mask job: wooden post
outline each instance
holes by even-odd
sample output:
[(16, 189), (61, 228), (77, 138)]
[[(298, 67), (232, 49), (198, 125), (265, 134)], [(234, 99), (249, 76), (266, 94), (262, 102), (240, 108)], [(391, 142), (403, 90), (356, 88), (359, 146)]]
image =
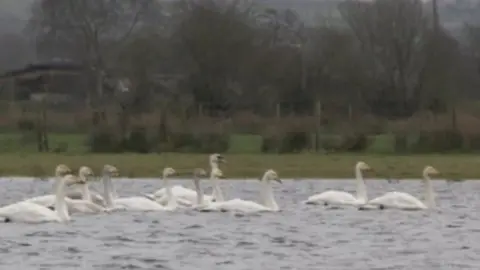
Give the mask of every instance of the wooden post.
[(348, 108), (348, 117), (349, 121), (352, 121), (353, 115), (353, 111), (351, 103), (349, 103)]
[(11, 77), (8, 81), (9, 93), (10, 97), (9, 112), (10, 117), (14, 116), (15, 114), (15, 109), (16, 105), (15, 103), (16, 85), (16, 79), (13, 77)]
[(321, 116), (322, 108), (321, 101), (317, 99), (315, 108), (316, 124), (316, 134), (315, 138), (316, 142), (315, 145), (315, 149), (318, 153), (318, 149), (319, 151), (321, 146), (320, 144), (321, 128)]
[(280, 103), (276, 103), (276, 120), (279, 121), (280, 121), (281, 115), (281, 105)]
[(44, 86), (44, 98), (42, 101), (43, 105), (42, 112), (42, 138), (43, 150), (47, 152), (49, 152), (49, 148), (48, 129), (48, 115), (47, 117), (48, 103), (49, 89), (51, 82), (52, 76), (52, 72), (48, 72), (46, 80)]
[(199, 117), (203, 117), (203, 113), (204, 115), (203, 110), (203, 104), (201, 103), (199, 104), (198, 105), (198, 115)]

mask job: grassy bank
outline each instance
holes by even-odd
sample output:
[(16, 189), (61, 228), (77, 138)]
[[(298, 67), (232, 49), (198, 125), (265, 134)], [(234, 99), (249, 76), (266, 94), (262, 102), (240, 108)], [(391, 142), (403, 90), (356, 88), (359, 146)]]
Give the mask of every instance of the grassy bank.
[[(457, 179), (468, 178), (480, 178), (480, 158), (473, 155), (425, 155), (403, 156), (375, 155), (326, 155), (304, 154), (276, 155), (256, 154), (225, 154), (229, 163), (222, 167), (227, 177), (233, 178), (258, 177), (267, 169), (272, 168), (278, 171), (281, 177), (286, 178), (353, 178), (353, 165), (360, 160), (367, 162), (377, 171), (368, 177), (383, 178), (387, 177), (400, 178), (419, 178), (423, 167), (427, 165), (433, 165), (442, 173), (441, 178)], [(85, 154), (79, 155), (57, 154), (11, 154), (0, 154), (0, 175), (9, 176), (13, 175), (30, 176), (41, 176), (52, 175), (55, 167), (58, 163), (64, 163), (75, 169), (83, 165), (91, 166), (98, 174), (101, 167), (107, 163), (117, 166), (124, 177), (158, 177), (165, 166), (173, 167), (180, 172), (189, 172), (196, 167), (208, 168), (208, 155), (192, 154), (176, 154), (172, 153), (157, 155), (120, 154), (116, 155)]]

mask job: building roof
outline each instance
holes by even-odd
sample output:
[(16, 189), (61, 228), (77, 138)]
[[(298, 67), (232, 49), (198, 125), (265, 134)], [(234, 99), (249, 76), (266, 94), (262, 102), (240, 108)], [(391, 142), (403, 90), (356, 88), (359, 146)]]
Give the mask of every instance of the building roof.
[(24, 79), (28, 79), (37, 77), (42, 75), (49, 74), (65, 74), (63, 73), (71, 74), (75, 74), (80, 72), (83, 68), (82, 66), (71, 62), (63, 61), (53, 61), (49, 62), (30, 64), (21, 69), (11, 70), (4, 73), (0, 75), (0, 80), (11, 79), (9, 78)]

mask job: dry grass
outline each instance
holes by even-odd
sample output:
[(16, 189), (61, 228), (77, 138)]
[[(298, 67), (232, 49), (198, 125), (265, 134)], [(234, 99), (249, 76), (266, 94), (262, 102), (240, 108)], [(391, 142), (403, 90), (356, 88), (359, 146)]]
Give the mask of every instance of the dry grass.
[[(472, 155), (426, 155), (404, 156), (344, 155), (331, 155), (297, 154), (285, 155), (234, 154), (226, 156), (229, 162), (222, 167), (227, 177), (234, 178), (258, 177), (267, 169), (272, 168), (277, 170), (281, 177), (286, 178), (353, 178), (353, 165), (360, 160), (367, 162), (377, 171), (367, 177), (383, 178), (387, 177), (402, 178), (419, 178), (423, 167), (427, 165), (433, 165), (442, 172), (441, 178), (479, 178), (478, 167), (480, 163), (480, 159)], [(52, 175), (55, 167), (58, 163), (64, 163), (75, 169), (83, 165), (91, 166), (97, 173), (104, 164), (111, 164), (117, 166), (124, 177), (159, 177), (164, 166), (170, 166), (181, 172), (189, 172), (196, 167), (208, 168), (207, 156), (196, 154), (177, 154), (171, 153), (158, 155), (142, 155), (130, 154), (108, 155), (90, 154), (80, 155), (42, 154), (6, 154), (0, 155), (0, 175), (39, 176)]]

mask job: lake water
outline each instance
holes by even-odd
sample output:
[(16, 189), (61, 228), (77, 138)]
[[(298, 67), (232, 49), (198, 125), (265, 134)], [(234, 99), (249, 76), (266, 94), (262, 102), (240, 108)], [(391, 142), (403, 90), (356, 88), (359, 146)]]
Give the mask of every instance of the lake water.
[[(426, 269), (480, 269), (480, 182), (471, 181), (449, 184), (444, 181), (435, 181), (434, 186), (437, 193), (438, 211), (405, 212), (397, 210), (373, 211), (359, 211), (353, 208), (339, 209), (325, 209), (321, 206), (304, 205), (299, 203), (309, 196), (329, 188), (340, 189), (354, 192), (354, 180), (287, 180), (281, 185), (274, 183), (276, 198), (283, 211), (278, 213), (270, 213), (242, 216), (235, 216), (229, 213), (199, 213), (187, 210), (181, 210), (172, 213), (162, 212), (150, 212), (146, 213), (124, 212), (88, 216), (74, 215), (72, 223), (31, 225), (6, 223), (0, 225), (0, 269), (18, 270), (41, 269), (177, 269), (267, 270), (320, 269), (336, 270), (355, 269), (397, 270)], [(24, 198), (51, 192), (51, 183), (38, 181), (1, 178), (0, 204), (4, 205)], [(395, 189), (405, 191), (421, 197), (422, 182), (408, 181), (392, 184), (380, 180), (367, 182), (370, 198)], [(162, 186), (159, 180), (120, 179), (114, 181), (120, 196), (139, 194), (152, 191)], [(258, 198), (258, 180), (239, 180), (222, 182), (227, 198)], [(191, 186), (192, 182), (178, 180), (173, 183)]]

